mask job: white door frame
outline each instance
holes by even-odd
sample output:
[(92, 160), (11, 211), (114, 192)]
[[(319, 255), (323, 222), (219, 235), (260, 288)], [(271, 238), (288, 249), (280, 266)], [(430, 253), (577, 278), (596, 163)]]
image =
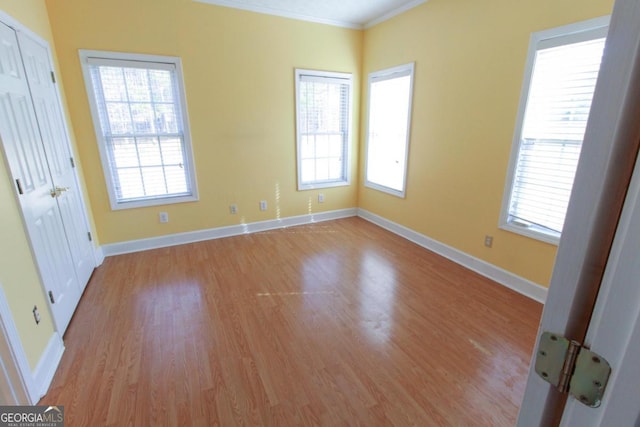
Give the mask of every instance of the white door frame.
[[(11, 394), (16, 397), (19, 404), (36, 404), (45, 390), (40, 389), (42, 385), (35, 379), (30, 367), (20, 338), (2, 288), (0, 285), (0, 341), (8, 346), (8, 351), (0, 353), (2, 358), (0, 369), (4, 369), (5, 374), (11, 388)], [(0, 21), (17, 31), (23, 33), (42, 46), (47, 50), (50, 64), (54, 64), (52, 52), (48, 42), (2, 10), (0, 10)], [(73, 153), (67, 119), (63, 105), (59, 87), (56, 85), (56, 92), (58, 105), (63, 115), (63, 129), (69, 152)], [(82, 192), (77, 170), (75, 169), (75, 179), (79, 190), (78, 195), (82, 203), (85, 225), (87, 230), (91, 230), (87, 208), (86, 201)], [(99, 266), (104, 259), (100, 249), (94, 245), (94, 265)], [(46, 289), (42, 287), (43, 296), (48, 299)], [(49, 314), (53, 322), (53, 316), (48, 305)]]
[(639, 156), (620, 221), (585, 342), (592, 350), (609, 362), (612, 370), (600, 408), (590, 408), (581, 404), (575, 399), (568, 399), (562, 419), (562, 426), (629, 426), (640, 422), (640, 408), (638, 404), (638, 386), (640, 382), (640, 367), (637, 362), (640, 358), (640, 288), (638, 280), (640, 276), (640, 187), (640, 156)]
[[(640, 108), (640, 3), (636, 0), (616, 0), (611, 20), (601, 71), (596, 88), (572, 195), (538, 335), (543, 331), (552, 331), (583, 343), (607, 261), (624, 199), (631, 177), (638, 150), (640, 127), (638, 116)], [(522, 427), (557, 424), (564, 408), (564, 399), (554, 388), (537, 376), (532, 362), (518, 423)]]
[(75, 157), (70, 142), (70, 136), (62, 103), (58, 84), (49, 75), (54, 69), (52, 54), (46, 42), (23, 31), (17, 30), (16, 37), (23, 60), (25, 76), (28, 84), (36, 119), (49, 166), (49, 171), (54, 184), (70, 190), (63, 193), (56, 199), (80, 288), (83, 292), (96, 265), (95, 248), (89, 236), (91, 230), (87, 216), (80, 183), (77, 173)]
[(29, 364), (20, 339), (1, 284), (0, 285), (0, 358), (1, 356), (0, 366), (4, 371), (5, 378), (9, 384), (10, 393), (15, 400), (15, 405), (26, 405), (35, 404), (40, 397), (30, 369)]

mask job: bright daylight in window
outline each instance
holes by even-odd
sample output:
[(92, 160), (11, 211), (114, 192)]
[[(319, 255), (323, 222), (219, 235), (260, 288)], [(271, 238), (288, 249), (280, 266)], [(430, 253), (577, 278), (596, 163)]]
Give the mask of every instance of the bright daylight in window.
[(149, 57), (145, 55), (127, 55), (81, 51), (81, 56), (89, 93), (92, 98), (92, 110), (97, 131), (113, 209), (197, 200), (192, 157), (184, 103), (179, 59), (168, 57)]
[(505, 195), (509, 202), (503, 207), (502, 222), (503, 228), (553, 243), (558, 241), (562, 231), (584, 136), (604, 47), (606, 28), (597, 31), (545, 40), (535, 45), (535, 55), (531, 65), (529, 82), (525, 82), (524, 90), (528, 87), (525, 111), (521, 113), (521, 126), (517, 129), (514, 148), (518, 156), (512, 160), (510, 187)]
[(397, 196), (404, 197), (405, 193), (409, 137), (411, 116), (412, 90), (414, 63), (405, 65), (369, 74), (369, 94), (367, 143), (365, 185)]
[(348, 74), (296, 69), (297, 143), (298, 169), (298, 190), (346, 185), (349, 183), (348, 153), (351, 135), (351, 122), (350, 115), (352, 76)]

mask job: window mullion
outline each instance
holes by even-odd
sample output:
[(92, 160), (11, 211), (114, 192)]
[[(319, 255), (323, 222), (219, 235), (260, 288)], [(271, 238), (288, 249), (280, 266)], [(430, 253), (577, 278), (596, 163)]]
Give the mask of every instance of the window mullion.
[[(193, 161), (184, 94), (182, 86), (182, 70), (179, 58), (172, 57), (80, 50), (80, 57), (98, 141), (112, 208), (118, 209), (197, 200), (197, 184), (193, 175)], [(160, 127), (161, 114), (163, 121), (161, 130), (170, 132), (156, 132)], [(182, 169), (174, 166), (170, 168), (167, 164), (180, 165)]]
[(124, 88), (129, 115), (130, 123), (133, 135), (134, 135), (133, 140), (136, 153), (136, 158), (138, 166), (138, 171), (142, 188), (142, 192), (145, 197), (147, 194), (144, 176), (142, 169), (143, 168), (138, 145), (138, 141), (136, 129), (135, 130), (133, 115), (131, 105), (132, 103), (130, 98), (125, 69), (123, 67), (122, 71), (124, 84)]
[[(302, 190), (307, 189), (348, 184), (348, 169), (344, 167), (349, 139), (344, 137), (337, 141), (335, 137), (350, 132), (349, 110), (345, 105), (344, 96), (350, 97), (351, 91), (351, 75), (336, 73), (296, 69), (296, 104), (298, 121), (297, 125), (298, 165), (298, 188)], [(344, 163), (339, 170), (334, 167), (337, 147), (336, 142), (340, 144), (340, 161)]]
[(585, 29), (580, 22), (575, 28), (581, 27), (579, 37), (573, 25), (532, 35), (525, 79), (523, 84), (519, 110), (500, 221), (502, 228), (556, 244), (561, 234), (577, 167), (602, 54), (606, 25), (599, 23), (593, 29)]

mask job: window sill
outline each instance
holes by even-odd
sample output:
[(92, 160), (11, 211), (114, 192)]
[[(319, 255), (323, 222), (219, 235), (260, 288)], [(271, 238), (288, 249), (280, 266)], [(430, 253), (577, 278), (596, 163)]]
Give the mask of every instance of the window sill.
[(199, 200), (198, 195), (187, 195), (189, 196), (166, 197), (141, 200), (118, 202), (111, 201), (111, 207), (113, 211), (155, 206), (181, 203), (194, 202)]
[(309, 184), (298, 184), (298, 191), (312, 190), (317, 189), (325, 188), (340, 187), (347, 186), (351, 183), (347, 181), (332, 181), (330, 182), (321, 182)]
[(518, 234), (527, 237), (547, 243), (558, 246), (560, 240), (560, 236), (547, 232), (533, 226), (529, 226), (516, 224), (512, 222), (507, 222), (505, 223), (501, 223), (499, 227), (500, 229)]
[(369, 181), (365, 181), (364, 186), (372, 189), (392, 195), (401, 198), (405, 198), (405, 191), (401, 191), (393, 189), (392, 188), (377, 184)]

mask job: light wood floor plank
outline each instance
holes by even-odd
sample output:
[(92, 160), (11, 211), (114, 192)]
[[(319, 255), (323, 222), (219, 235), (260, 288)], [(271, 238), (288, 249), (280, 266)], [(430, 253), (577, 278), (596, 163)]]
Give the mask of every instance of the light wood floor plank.
[(64, 405), (68, 426), (141, 426), (326, 425), (513, 426), (524, 390), (529, 360), (543, 306), (359, 218), (348, 219), (111, 257), (94, 274), (65, 336), (66, 350), (51, 387), (40, 403)]

